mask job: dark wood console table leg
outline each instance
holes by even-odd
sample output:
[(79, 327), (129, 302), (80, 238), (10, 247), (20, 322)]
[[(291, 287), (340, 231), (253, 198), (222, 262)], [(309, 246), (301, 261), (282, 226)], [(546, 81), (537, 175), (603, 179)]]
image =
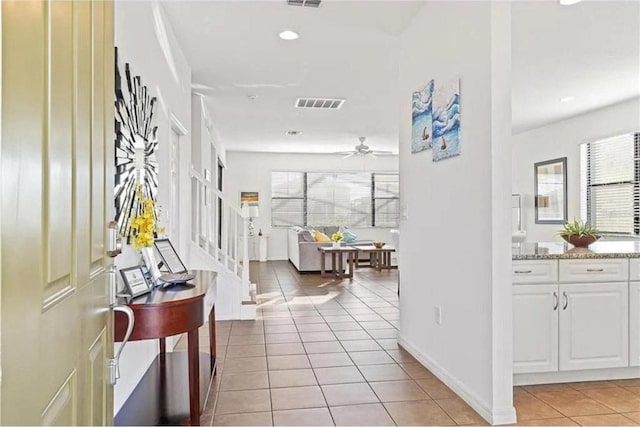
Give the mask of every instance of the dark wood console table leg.
[(324, 277), (326, 276), (326, 265), (325, 252), (320, 252), (321, 256), (321, 276)]
[(217, 346), (216, 341), (216, 336), (215, 313), (215, 307), (213, 307), (210, 312), (208, 321), (209, 323), (209, 335), (210, 349), (211, 371), (211, 376), (215, 376), (217, 372), (216, 365), (216, 350)]
[(188, 365), (189, 387), (190, 420), (191, 425), (200, 425), (200, 395), (199, 372), (199, 344), (198, 329), (195, 329), (188, 332)]

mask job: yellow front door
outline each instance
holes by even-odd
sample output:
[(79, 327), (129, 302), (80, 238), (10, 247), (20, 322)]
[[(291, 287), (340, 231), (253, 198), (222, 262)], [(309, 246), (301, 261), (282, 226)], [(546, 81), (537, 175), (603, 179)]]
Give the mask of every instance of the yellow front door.
[(1, 160), (0, 263), (1, 273), (0, 422), (4, 425), (20, 424), (41, 425), (112, 424), (112, 388), (108, 381), (107, 362), (112, 352), (112, 315), (109, 308), (105, 238), (107, 221), (112, 217), (113, 149), (113, 4), (109, 1), (17, 1), (1, 1), (2, 62), (1, 67)]

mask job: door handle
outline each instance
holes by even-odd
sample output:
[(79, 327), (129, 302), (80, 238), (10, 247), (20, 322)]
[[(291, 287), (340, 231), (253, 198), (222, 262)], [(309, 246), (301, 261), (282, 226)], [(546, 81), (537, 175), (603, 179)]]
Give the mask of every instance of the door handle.
[(517, 274), (531, 274), (532, 272), (532, 270), (515, 270), (514, 273)]
[(559, 304), (559, 299), (557, 294), (558, 293), (554, 291), (553, 293), (554, 303), (553, 309), (555, 312), (558, 308)]
[(568, 306), (568, 297), (566, 293), (567, 292), (563, 292), (563, 297), (564, 301), (563, 310), (566, 310)]
[(604, 272), (604, 269), (603, 268), (595, 269), (591, 268), (590, 270), (588, 267), (587, 272)]
[(127, 328), (123, 341), (118, 350), (113, 358), (109, 360), (109, 376), (110, 384), (114, 385), (120, 377), (119, 364), (119, 358), (132, 333), (135, 321), (135, 317), (133, 311), (129, 306), (123, 305), (120, 305), (113, 307), (114, 312), (118, 311), (124, 313), (127, 317), (128, 321)]

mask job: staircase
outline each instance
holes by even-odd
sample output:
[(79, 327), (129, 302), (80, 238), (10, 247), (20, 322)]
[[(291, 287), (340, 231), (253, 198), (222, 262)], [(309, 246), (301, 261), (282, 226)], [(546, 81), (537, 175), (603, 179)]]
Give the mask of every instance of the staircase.
[(228, 201), (225, 196), (198, 172), (192, 168), (191, 173), (192, 208), (190, 250), (190, 265), (192, 269), (212, 270), (218, 273), (217, 285), (216, 316), (218, 320), (240, 319), (247, 320), (256, 318), (256, 286), (250, 282), (248, 247), (248, 217), (244, 215), (241, 209)]

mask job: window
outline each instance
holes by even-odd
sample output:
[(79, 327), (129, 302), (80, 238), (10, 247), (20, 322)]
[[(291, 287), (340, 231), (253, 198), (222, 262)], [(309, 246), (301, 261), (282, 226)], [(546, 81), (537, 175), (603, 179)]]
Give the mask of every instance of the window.
[(594, 227), (604, 233), (636, 235), (640, 234), (640, 133), (624, 135), (600, 141), (584, 144), (581, 149), (585, 172), (583, 178), (585, 189), (583, 194), (587, 221)]
[(373, 208), (374, 212), (373, 219), (373, 225), (383, 227), (394, 227), (398, 225), (400, 207), (399, 200), (399, 174), (390, 174), (374, 173), (372, 176), (373, 198)]
[(311, 226), (343, 225), (357, 227), (373, 226), (386, 227), (398, 226), (399, 210), (399, 182), (397, 173), (333, 173), (311, 172), (272, 172), (272, 227), (286, 227), (294, 225)]
[(272, 172), (272, 224), (275, 226), (286, 226), (301, 225), (305, 223), (306, 202), (305, 197), (306, 177), (304, 173), (298, 172)]

